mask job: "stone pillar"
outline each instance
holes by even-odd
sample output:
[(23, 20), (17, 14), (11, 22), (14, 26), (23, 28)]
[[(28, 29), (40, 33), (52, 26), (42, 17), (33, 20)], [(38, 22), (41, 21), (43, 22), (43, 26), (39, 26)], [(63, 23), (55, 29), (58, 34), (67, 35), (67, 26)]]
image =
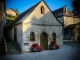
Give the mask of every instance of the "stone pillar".
[(80, 24), (77, 24), (74, 30), (75, 32), (75, 41), (80, 41)]

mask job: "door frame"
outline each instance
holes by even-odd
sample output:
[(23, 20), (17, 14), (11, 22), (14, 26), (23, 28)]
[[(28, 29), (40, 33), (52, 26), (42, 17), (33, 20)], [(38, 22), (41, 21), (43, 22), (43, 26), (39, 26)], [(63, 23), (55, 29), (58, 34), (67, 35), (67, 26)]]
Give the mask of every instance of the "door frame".
[[(43, 31), (40, 35), (40, 44), (42, 47), (44, 49), (42, 50), (47, 50), (48, 48), (48, 34), (44, 32)], [(41, 35), (43, 35), (41, 34), (46, 35), (46, 38), (45, 39), (47, 40), (43, 41), (42, 40)], [(46, 46), (43, 46), (41, 44), (45, 45)], [(44, 35), (44, 37), (45, 37), (45, 36)], [(46, 44), (45, 43), (46, 41)]]

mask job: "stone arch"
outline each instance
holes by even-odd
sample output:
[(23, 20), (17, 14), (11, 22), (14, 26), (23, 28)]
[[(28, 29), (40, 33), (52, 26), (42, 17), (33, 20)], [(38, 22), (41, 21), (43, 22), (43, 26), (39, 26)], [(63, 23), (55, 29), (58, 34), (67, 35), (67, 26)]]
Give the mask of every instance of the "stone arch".
[(39, 32), (39, 34), (40, 36), (42, 32), (43, 34), (43, 32), (47, 34), (49, 37), (49, 33), (43, 29), (43, 30)]

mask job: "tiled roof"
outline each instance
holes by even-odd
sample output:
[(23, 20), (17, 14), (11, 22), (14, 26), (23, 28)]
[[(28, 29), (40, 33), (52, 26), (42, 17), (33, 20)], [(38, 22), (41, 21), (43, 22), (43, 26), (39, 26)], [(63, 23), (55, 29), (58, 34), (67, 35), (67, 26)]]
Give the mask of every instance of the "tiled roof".
[(80, 25), (80, 21), (79, 23), (73, 24), (71, 24), (65, 27), (65, 29), (74, 28), (78, 25)]
[(56, 10), (52, 11), (52, 12), (55, 16), (56, 18), (60, 16), (59, 15), (57, 14), (62, 13), (61, 17), (62, 16), (64, 11), (64, 7), (63, 7), (61, 8), (60, 8)]
[[(29, 16), (29, 15), (35, 8), (41, 1), (40, 2), (30, 8), (24, 12), (19, 15), (16, 19), (16, 20), (13, 21), (8, 27), (8, 28), (16, 25), (20, 23), (26, 18)], [(44, 2), (48, 8), (50, 9), (46, 3), (45, 2), (44, 0)], [(62, 25), (60, 21), (56, 20), (61, 24)], [(50, 11), (52, 12), (51, 9)], [(54, 15), (54, 14), (53, 13), (53, 15)]]
[(67, 26), (66, 25), (65, 29), (74, 28), (75, 28), (77, 24), (71, 24)]
[[(27, 10), (19, 15), (16, 19), (17, 20), (15, 20), (10, 24), (11, 25), (7, 27), (11, 27), (22, 22), (25, 18), (29, 16), (29, 15), (35, 8), (40, 2), (38, 3)], [(24, 16), (25, 16), (25, 17), (24, 18)]]
[[(64, 15), (68, 17), (74, 17), (74, 13), (73, 13), (69, 10), (65, 7), (67, 6), (63, 7), (53, 11), (52, 12), (55, 16), (56, 18), (60, 17)], [(67, 13), (65, 13), (66, 10)], [(64, 10), (64, 8), (65, 8), (65, 9)]]
[(10, 8), (12, 10), (16, 13), (14, 9)]

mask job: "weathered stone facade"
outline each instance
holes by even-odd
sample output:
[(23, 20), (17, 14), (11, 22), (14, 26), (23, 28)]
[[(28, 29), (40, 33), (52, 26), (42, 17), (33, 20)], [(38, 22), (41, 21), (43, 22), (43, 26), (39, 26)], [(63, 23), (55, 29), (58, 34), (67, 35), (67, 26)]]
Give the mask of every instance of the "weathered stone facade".
[[(14, 38), (14, 29), (16, 26), (17, 30), (17, 34), (16, 32), (17, 36), (17, 40), (20, 47), (23, 53), (24, 52), (30, 52), (31, 51), (31, 47), (33, 43), (36, 43), (40, 45), (41, 40), (39, 39), (42, 37), (40, 37), (42, 33), (46, 33), (48, 39), (46, 40), (48, 40), (47, 45), (48, 43), (48, 48), (49, 50), (49, 45), (50, 43), (53, 39), (52, 33), (53, 34), (55, 31), (56, 35), (56, 41), (58, 45), (59, 43), (59, 46), (63, 45), (63, 42), (62, 37), (63, 39), (62, 34), (62, 26), (60, 22), (56, 19), (48, 7), (44, 2), (45, 1), (41, 1), (34, 9), (22, 22), (21, 24), (14, 26), (11, 30), (12, 33), (10, 34), (12, 38), (12, 40), (16, 40)], [(31, 41), (30, 38), (31, 38), (30, 35), (31, 32), (34, 32), (35, 36), (35, 41)], [(44, 6), (45, 10), (44, 8), (45, 13), (43, 14), (41, 14), (41, 6)]]
[(78, 23), (74, 29), (75, 35), (75, 41), (80, 41), (80, 23)]
[(75, 40), (76, 37), (75, 36), (76, 33), (75, 33), (74, 29), (76, 25), (80, 22), (80, 18), (78, 16), (74, 16), (74, 13), (71, 12), (67, 7), (68, 6), (63, 6), (65, 7), (62, 7), (54, 11), (53, 12), (53, 13), (58, 20), (63, 24), (63, 39), (66, 40)]

